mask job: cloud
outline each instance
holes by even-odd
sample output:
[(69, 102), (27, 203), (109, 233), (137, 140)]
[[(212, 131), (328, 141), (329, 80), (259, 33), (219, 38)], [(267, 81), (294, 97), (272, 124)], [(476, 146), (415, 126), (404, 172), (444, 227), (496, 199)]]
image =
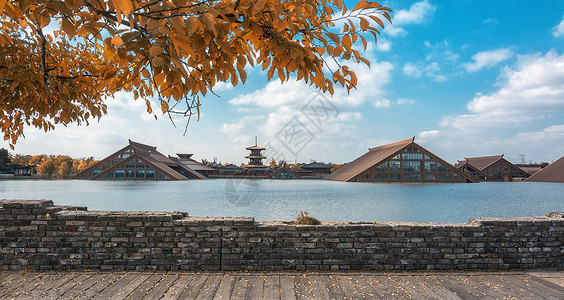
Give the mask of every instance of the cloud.
[(423, 74), (434, 81), (439, 82), (448, 80), (448, 78), (441, 74), (441, 68), (437, 62), (432, 62), (426, 66), (422, 66), (422, 63), (417, 64), (411, 63), (407, 63), (404, 65), (403, 72), (406, 76), (417, 78), (421, 77)]
[(440, 136), (443, 133), (439, 130), (431, 130), (429, 131), (423, 131), (418, 134), (419, 138), (422, 139), (432, 138)]
[(411, 105), (415, 104), (416, 101), (411, 99), (400, 98), (396, 100), (396, 103), (399, 105)]
[(403, 72), (405, 75), (417, 78), (421, 77), (422, 73), (420, 68), (416, 65), (412, 63), (407, 63), (404, 65)]
[(497, 84), (501, 87), (491, 94), (483, 95), (479, 93), (467, 105), (469, 113), (444, 117), (440, 125), (468, 130), (486, 127), (512, 126), (537, 119), (545, 118), (554, 113), (564, 110), (564, 55), (559, 55), (553, 50), (544, 55), (520, 56), (516, 65), (511, 68), (505, 67)]
[(510, 49), (506, 48), (501, 48), (493, 50), (480, 52), (479, 52), (472, 56), (473, 62), (469, 63), (466, 63), (462, 65), (468, 72), (475, 72), (480, 70), (484, 68), (488, 68), (493, 66), (503, 61), (512, 57), (514, 53)]
[(484, 20), (483, 19), (482, 24), (498, 24), (499, 22), (499, 20), (495, 18), (489, 18)]
[(557, 26), (553, 27), (552, 32), (553, 36), (556, 38), (564, 36), (564, 17), (563, 15), (563, 19)]
[(394, 14), (392, 21), (396, 26), (400, 26), (410, 24), (419, 24), (423, 23), (430, 18), (437, 8), (433, 6), (427, 1), (422, 1), (413, 4), (408, 10), (403, 9)]
[(387, 52), (391, 50), (391, 42), (388, 41), (388, 40), (381, 38), (380, 38), (376, 44), (376, 49), (380, 51)]
[(403, 26), (413, 24), (420, 24), (424, 23), (431, 18), (435, 11), (436, 11), (436, 7), (432, 5), (427, 1), (422, 1), (413, 4), (409, 9), (404, 9), (397, 11), (394, 15), (392, 19), (392, 25), (383, 32), (387, 34), (394, 37), (399, 36), (403, 36), (407, 34), (406, 30), (401, 27)]
[(391, 101), (388, 99), (383, 99), (381, 100), (376, 100), (374, 103), (374, 107), (379, 108), (390, 108), (391, 104)]
[(538, 132), (526, 132), (518, 133), (517, 135), (521, 140), (530, 141), (534, 141), (552, 139), (560, 139), (564, 138), (564, 125), (552, 125)]

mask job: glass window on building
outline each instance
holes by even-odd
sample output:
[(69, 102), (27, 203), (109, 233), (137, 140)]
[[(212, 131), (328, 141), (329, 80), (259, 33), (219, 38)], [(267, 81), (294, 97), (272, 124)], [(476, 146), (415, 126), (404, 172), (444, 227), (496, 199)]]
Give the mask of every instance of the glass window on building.
[(137, 170), (136, 173), (136, 178), (139, 179), (145, 179), (145, 170)]
[(95, 170), (93, 170), (93, 176), (95, 176), (101, 173), (101, 170), (97, 169)]
[(374, 180), (377, 181), (387, 181), (388, 179), (388, 174), (375, 174), (374, 176)]
[(141, 164), (137, 163), (136, 166), (136, 168), (139, 168), (137, 169), (141, 168), (145, 168), (145, 164)]
[(115, 178), (118, 179), (123, 179), (125, 176), (125, 171), (123, 170), (115, 170)]
[(135, 177), (134, 178), (135, 172), (135, 170), (126, 170), (126, 178), (129, 179), (134, 179)]
[(455, 172), (454, 173), (454, 181), (464, 181), (464, 177), (461, 175)]
[(442, 172), (447, 173), (445, 172), (450, 172), (450, 169), (446, 166), (439, 162), (437, 162), (437, 170), (438, 172)]
[(401, 175), (399, 174), (390, 174), (389, 177), (391, 181), (397, 181), (401, 180)]
[(389, 160), (389, 171), (392, 172), (399, 172), (400, 170), (400, 161), (395, 160), (391, 160), (390, 162)]
[(421, 179), (421, 174), (404, 174), (404, 180), (409, 181), (420, 181)]
[(401, 154), (398, 154), (396, 155), (391, 159), (396, 160), (402, 159), (401, 158)]
[(438, 180), (441, 181), (451, 181), (451, 174), (438, 174)]
[(135, 164), (132, 164), (128, 163), (127, 165), (126, 163), (126, 168), (134, 168), (135, 166)]
[(388, 170), (388, 162), (385, 162), (375, 167), (374, 172), (387, 172)]
[(160, 180), (168, 179), (170, 178), (160, 172), (156, 172), (157, 176), (157, 179), (162, 179)]
[(434, 161), (425, 161), (425, 172), (435, 172), (436, 170), (436, 162)]
[(426, 153), (424, 156), (424, 159), (429, 160), (431, 159)]
[(436, 178), (435, 174), (426, 174), (426, 180), (429, 181), (435, 181), (436, 179)]
[(419, 161), (403, 161), (402, 168), (403, 172), (420, 172), (421, 164), (421, 162)]
[(146, 179), (154, 179), (155, 177), (155, 170), (147, 170), (146, 173)]
[(100, 177), (102, 179), (114, 179), (114, 172), (109, 172), (105, 174)]

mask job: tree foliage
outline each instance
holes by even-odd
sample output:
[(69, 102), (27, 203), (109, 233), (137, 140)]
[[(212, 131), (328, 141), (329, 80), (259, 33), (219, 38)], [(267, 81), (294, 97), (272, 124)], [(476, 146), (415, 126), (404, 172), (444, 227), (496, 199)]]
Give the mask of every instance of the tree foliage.
[[(27, 125), (46, 130), (54, 129), (54, 124), (86, 123), (107, 113), (104, 98), (120, 91), (131, 91), (136, 99), (145, 99), (148, 112), (155, 114), (148, 99), (157, 99), (162, 113), (180, 113), (188, 117), (199, 113), (200, 103), (198, 96), (212, 91), (217, 82), (229, 81), (234, 85), (247, 81), (245, 66), (259, 65), (266, 71), (269, 79), (276, 77), (285, 82), (291, 75), (332, 94), (334, 82), (351, 90), (357, 83), (356, 74), (343, 62), (369, 63), (356, 48), (367, 47), (366, 35), (377, 36), (391, 10), (375, 2), (361, 1), (350, 12), (341, 0), (293, 0), (279, 1), (257, 0), (211, 0), (205, 1), (183, 0), (158, 1), (152, 0), (114, 0), (104, 1), (72, 0), (63, 1), (47, 0), (0, 0), (0, 117), (5, 140), (10, 140), (11, 149)], [(52, 33), (47, 32), (50, 27), (55, 29)]]
[(9, 164), (10, 164), (11, 160), (9, 153), (7, 149), (1, 148), (0, 151), (0, 167), (5, 166)]

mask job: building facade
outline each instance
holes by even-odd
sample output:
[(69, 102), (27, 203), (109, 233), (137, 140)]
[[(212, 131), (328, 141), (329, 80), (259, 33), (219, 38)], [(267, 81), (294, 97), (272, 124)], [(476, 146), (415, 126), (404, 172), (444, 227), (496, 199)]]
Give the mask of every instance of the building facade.
[(369, 149), (367, 153), (337, 170), (323, 179), (330, 180), (353, 182), (381, 182), (385, 183), (404, 182), (445, 183), (453, 183), (476, 182), (475, 180), (421, 146), (414, 142), (413, 138)]
[(465, 158), (463, 161), (460, 161), (455, 165), (456, 167), (475, 179), (481, 181), (505, 181), (524, 180), (531, 175), (505, 159), (503, 155)]
[(111, 155), (77, 174), (73, 179), (106, 180), (177, 180), (200, 179), (206, 179), (203, 175), (183, 164), (173, 160), (165, 156), (156, 150), (156, 147), (134, 142), (129, 139), (129, 144)]

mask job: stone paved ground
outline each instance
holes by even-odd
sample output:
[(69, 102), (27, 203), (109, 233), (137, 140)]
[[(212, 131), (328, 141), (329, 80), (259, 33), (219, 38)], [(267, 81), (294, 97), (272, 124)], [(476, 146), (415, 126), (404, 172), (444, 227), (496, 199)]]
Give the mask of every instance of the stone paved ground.
[(90, 299), (262, 299), (419, 299), (564, 299), (564, 272), (540, 270), (528, 272), (408, 272), (396, 273), (392, 272), (378, 273), (344, 272), (271, 272), (260, 273), (230, 272), (82, 272), (75, 271), (59, 272), (0, 272), (0, 299), (69, 299), (73, 298)]

